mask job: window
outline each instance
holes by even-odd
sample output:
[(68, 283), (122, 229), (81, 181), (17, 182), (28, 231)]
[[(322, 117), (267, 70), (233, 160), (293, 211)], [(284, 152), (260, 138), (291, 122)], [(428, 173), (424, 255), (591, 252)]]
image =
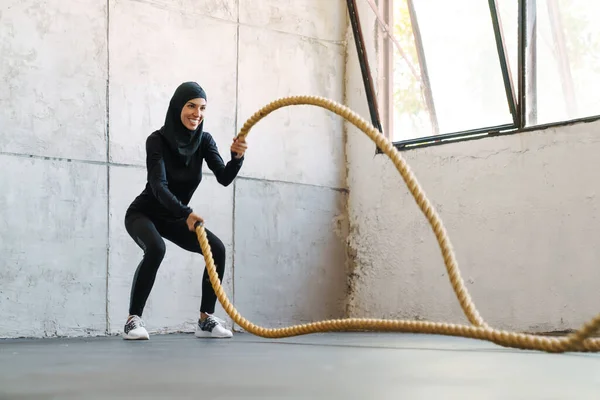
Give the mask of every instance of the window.
[[(515, 130), (591, 117), (600, 117), (600, 96), (597, 89), (600, 84), (600, 27), (593, 19), (600, 14), (600, 2), (587, 0), (492, 0), (484, 1), (462, 0), (380, 0), (377, 10), (380, 24), (379, 41), (383, 77), (379, 82), (383, 108), (383, 130), (391, 140), (402, 146), (497, 132)], [(393, 37), (384, 34), (388, 28)], [(374, 8), (373, 0), (367, 0)]]

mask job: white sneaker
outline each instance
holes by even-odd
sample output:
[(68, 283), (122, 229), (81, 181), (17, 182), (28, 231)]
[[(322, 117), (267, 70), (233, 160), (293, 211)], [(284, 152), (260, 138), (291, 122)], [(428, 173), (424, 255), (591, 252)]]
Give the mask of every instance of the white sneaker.
[(198, 321), (196, 328), (195, 336), (199, 338), (230, 338), (233, 336), (232, 332), (224, 327), (225, 321), (219, 318), (212, 315), (210, 315), (203, 321)]
[(123, 338), (127, 340), (149, 340), (149, 335), (145, 327), (143, 320), (138, 316), (133, 316), (126, 324), (124, 328)]

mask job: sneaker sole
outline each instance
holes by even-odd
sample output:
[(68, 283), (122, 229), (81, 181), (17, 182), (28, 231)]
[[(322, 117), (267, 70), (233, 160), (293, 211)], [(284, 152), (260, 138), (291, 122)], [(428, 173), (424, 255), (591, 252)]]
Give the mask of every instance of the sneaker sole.
[(123, 339), (128, 340), (149, 340), (149, 336), (132, 336), (125, 334), (122, 335)]
[(199, 338), (218, 339), (229, 339), (233, 337), (233, 335), (223, 336), (213, 336), (212, 333), (208, 332), (201, 331), (195, 333), (195, 337)]

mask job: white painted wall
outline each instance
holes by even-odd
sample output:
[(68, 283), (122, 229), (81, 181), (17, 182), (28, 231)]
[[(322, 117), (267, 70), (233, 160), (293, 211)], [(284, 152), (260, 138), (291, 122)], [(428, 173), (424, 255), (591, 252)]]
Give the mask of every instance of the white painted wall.
[[(181, 1), (88, 0), (76, 1), (50, 0), (41, 5), (31, 0), (3, 2), (0, 17), (0, 189), (0, 337), (113, 334), (121, 331), (127, 312), (131, 280), (142, 254), (123, 227), (124, 210), (145, 185), (144, 142), (147, 135), (161, 126), (171, 94), (180, 81), (197, 80), (207, 91), (209, 109), (205, 129), (212, 133), (227, 161), (231, 140), (248, 117), (265, 104), (279, 97), (296, 94), (316, 94), (343, 102), (345, 55), (346, 8), (344, 0), (213, 0), (205, 2)], [(253, 322), (270, 327), (343, 316), (346, 302), (346, 271), (343, 228), (346, 196), (343, 121), (318, 108), (294, 107), (277, 111), (252, 129), (245, 164), (235, 184), (223, 189), (208, 172), (191, 204), (206, 219), (208, 227), (221, 237), (227, 248), (226, 291), (240, 312)], [(204, 260), (167, 243), (167, 253), (143, 317), (151, 331), (191, 330), (198, 315)]]
[[(450, 236), (467, 287), (483, 318), (494, 327), (533, 332), (575, 329), (600, 312), (600, 292), (597, 284), (600, 280), (600, 217), (598, 172), (600, 145), (600, 122), (597, 122), (412, 150), (402, 153), (440, 215)], [(374, 144), (361, 132), (349, 126), (347, 146), (348, 167), (350, 242), (353, 255), (353, 272), (350, 277), (349, 316), (412, 319), (467, 323), (450, 286), (438, 246), (431, 229), (390, 160), (384, 155), (375, 155)], [(368, 119), (369, 115), (355, 50), (350, 45), (347, 72), (347, 104)], [(374, 75), (377, 79), (376, 50), (373, 43), (375, 28), (373, 15), (364, 1), (359, 3), (365, 38)]]

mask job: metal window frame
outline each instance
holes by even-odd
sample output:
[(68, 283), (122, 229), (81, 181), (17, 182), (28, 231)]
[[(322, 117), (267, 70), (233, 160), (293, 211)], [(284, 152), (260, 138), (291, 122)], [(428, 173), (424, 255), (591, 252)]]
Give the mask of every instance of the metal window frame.
[[(510, 112), (513, 119), (512, 123), (507, 124), (484, 126), (483, 127), (469, 130), (463, 130), (455, 132), (438, 134), (423, 137), (393, 142), (398, 149), (406, 148), (422, 144), (430, 144), (451, 139), (479, 137), (483, 134), (497, 134), (500, 132), (518, 128), (518, 110), (513, 81), (510, 72), (510, 68), (506, 51), (505, 40), (503, 35), (502, 25), (497, 6), (496, 0), (488, 0), (488, 2), (496, 46), (507, 100)], [(522, 2), (526, 0), (518, 0)]]
[[(518, 82), (513, 82), (503, 33), (502, 24), (497, 5), (497, 0), (488, 0), (490, 12), (508, 107), (513, 119), (513, 123), (440, 134), (393, 142), (398, 150), (436, 145), (451, 142), (478, 139), (483, 137), (513, 134), (552, 127), (571, 125), (575, 123), (590, 122), (600, 120), (600, 115), (595, 115), (544, 124), (537, 124), (537, 106), (536, 95), (537, 75), (536, 64), (537, 0), (518, 0), (518, 57), (517, 61), (518, 71)], [(364, 81), (373, 125), (382, 131), (369, 69), (361, 31), (355, 0), (347, 0)], [(393, 98), (386, 91), (384, 98), (387, 135), (391, 140)], [(383, 39), (377, 43), (384, 43), (380, 51), (392, 52), (391, 41)], [(389, 8), (391, 0), (379, 0), (380, 7)], [(388, 74), (385, 80), (385, 85), (392, 86), (393, 74)], [(389, 57), (380, 57), (385, 63), (390, 64)], [(385, 73), (390, 72), (388, 65), (383, 67)], [(426, 63), (422, 52), (418, 55), (423, 57), (422, 63)], [(412, 9), (411, 19), (415, 16)], [(392, 18), (391, 12), (387, 14)], [(381, 153), (378, 148), (376, 153)], [(412, 1), (408, 0), (411, 6)]]
[(497, 4), (497, 0), (489, 0), (490, 15), (491, 15), (498, 55), (500, 63), (507, 100), (510, 112), (513, 118), (513, 124), (515, 127), (519, 125), (520, 116), (517, 104), (518, 104), (514, 88), (515, 87), (510, 69), (510, 65), (506, 49), (505, 38), (504, 40), (501, 18)]
[(383, 132), (378, 108), (377, 99), (375, 92), (373, 80), (365, 47), (356, 0), (347, 0), (347, 6), (357, 52), (367, 99), (372, 124), (381, 132)]
[[(518, 129), (519, 110), (514, 88), (514, 83), (512, 79), (503, 33), (501, 21), (499, 14), (496, 0), (488, 0), (495, 40), (506, 96), (513, 122), (508, 124), (486, 126), (479, 128), (454, 132), (438, 134), (393, 142), (396, 148), (400, 149), (411, 148), (417, 145), (425, 145), (438, 144), (443, 141), (461, 139), (469, 139), (486, 135), (496, 135), (504, 131), (508, 131)], [(417, 19), (414, 7), (411, 12), (411, 18)], [(410, 8), (413, 0), (407, 0)], [(424, 51), (421, 56), (425, 58)], [(526, 0), (519, 0), (520, 3)]]
[(519, 121), (518, 128), (522, 129), (529, 125), (537, 125), (537, 65), (536, 61), (537, 51), (536, 45), (537, 41), (537, 0), (519, 0), (518, 31), (518, 57), (519, 101)]

